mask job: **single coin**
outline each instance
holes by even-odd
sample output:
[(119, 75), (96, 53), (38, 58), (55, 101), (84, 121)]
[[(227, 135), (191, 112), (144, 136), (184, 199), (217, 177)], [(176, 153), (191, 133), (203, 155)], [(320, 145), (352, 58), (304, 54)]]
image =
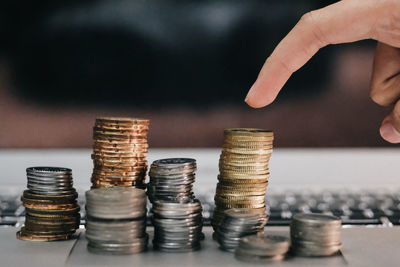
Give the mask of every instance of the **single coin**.
[(17, 239), (29, 241), (49, 241), (66, 240), (70, 239), (72, 236), (72, 234), (68, 233), (69, 234), (51, 235), (38, 235), (25, 230), (24, 226), (20, 231), (18, 231), (16, 235)]

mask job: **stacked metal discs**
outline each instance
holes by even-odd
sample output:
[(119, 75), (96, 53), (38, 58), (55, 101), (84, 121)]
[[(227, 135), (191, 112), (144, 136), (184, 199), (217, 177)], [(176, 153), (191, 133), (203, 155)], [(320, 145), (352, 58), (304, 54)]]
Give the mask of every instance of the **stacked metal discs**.
[(238, 248), (235, 251), (235, 257), (239, 260), (248, 262), (259, 263), (275, 262), (284, 259), (285, 255), (289, 249), (290, 245), (289, 239), (285, 237), (276, 235), (253, 235), (241, 238)]
[(157, 200), (161, 201), (185, 203), (186, 202), (190, 202), (194, 197), (193, 191), (192, 191), (195, 180), (196, 162), (194, 159), (184, 158), (173, 158), (169, 159), (163, 159), (154, 161), (151, 166), (149, 174), (150, 178), (150, 182), (148, 184), (148, 195), (151, 202)]
[(87, 247), (90, 252), (104, 254), (132, 254), (141, 252), (147, 249), (148, 237), (146, 230), (146, 205), (147, 199), (144, 190), (138, 189), (131, 187), (111, 187), (107, 188), (92, 189), (86, 192), (86, 210), (87, 214), (86, 227), (86, 236), (88, 243)]
[(94, 168), (91, 180), (93, 185), (92, 188), (99, 188), (113, 186), (132, 186), (143, 189), (145, 188), (145, 179), (147, 168), (147, 162), (146, 158), (148, 149), (147, 136), (149, 128), (149, 120), (144, 119), (103, 117), (97, 118), (93, 130), (93, 134), (94, 142), (92, 158), (94, 162)]
[(297, 214), (292, 217), (290, 228), (292, 246), (291, 248), (294, 254), (302, 256), (328, 256), (336, 254), (341, 249), (341, 220), (334, 216), (319, 214)]
[(34, 167), (27, 168), (28, 190), (25, 190), (21, 199), (26, 211), (25, 225), (17, 234), (17, 238), (22, 240), (43, 241), (65, 240), (71, 237), (79, 227), (80, 219), (80, 208), (76, 200), (78, 195), (73, 186), (72, 169), (53, 167)]
[(187, 252), (196, 250), (200, 248), (200, 242), (204, 237), (202, 230), (202, 207), (200, 203), (197, 199), (194, 199), (189, 202), (181, 203), (172, 203), (156, 201), (153, 202), (152, 213), (153, 213), (152, 222), (154, 226), (154, 231), (153, 248), (159, 250), (169, 252)]
[(238, 245), (241, 238), (248, 235), (253, 235), (257, 233), (263, 233), (264, 227), (268, 219), (266, 213), (258, 213), (248, 209), (230, 209), (225, 211), (225, 214), (221, 223), (217, 229), (214, 235), (215, 238), (219, 244), (221, 249), (226, 250), (224, 251), (234, 252)]
[(215, 198), (215, 209), (213, 214), (212, 223), (214, 230), (217, 229), (223, 217), (225, 210), (232, 208), (245, 208), (255, 210), (259, 210), (259, 214), (265, 212), (265, 194), (268, 183), (269, 173), (268, 164), (272, 152), (273, 142), (273, 132), (264, 130), (256, 129), (239, 128), (237, 129), (226, 129), (224, 132), (224, 141), (222, 153), (220, 154), (219, 167), (220, 173), (218, 177), (218, 181)]
[(154, 226), (154, 234), (153, 247), (156, 249), (169, 252), (181, 252), (192, 251), (200, 248), (200, 242), (203, 238), (202, 227), (202, 208), (201, 204), (195, 197), (192, 190), (195, 179), (196, 163), (195, 159), (185, 158), (171, 158), (154, 161), (151, 166), (150, 173), (150, 181), (148, 185), (148, 196), (153, 205), (152, 210), (152, 222)]

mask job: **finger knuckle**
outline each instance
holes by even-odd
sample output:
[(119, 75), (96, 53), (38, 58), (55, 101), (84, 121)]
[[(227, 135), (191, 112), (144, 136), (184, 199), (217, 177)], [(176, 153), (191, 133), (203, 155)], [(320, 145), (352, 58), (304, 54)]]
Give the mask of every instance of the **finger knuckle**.
[(311, 11), (306, 13), (301, 17), (300, 22), (304, 24), (312, 24), (314, 19), (313, 20), (314, 12), (315, 11)]
[(318, 48), (319, 48), (327, 44), (326, 40), (325, 35), (318, 22), (318, 16), (319, 18), (318, 10), (314, 10), (304, 14), (300, 20), (300, 24), (301, 24), (306, 28), (311, 31), (314, 36), (316, 41), (317, 41)]

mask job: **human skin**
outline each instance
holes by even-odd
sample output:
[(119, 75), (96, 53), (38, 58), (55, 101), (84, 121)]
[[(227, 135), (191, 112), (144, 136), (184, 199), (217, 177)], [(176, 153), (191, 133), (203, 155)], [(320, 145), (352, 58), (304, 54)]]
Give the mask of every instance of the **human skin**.
[(245, 102), (252, 107), (261, 108), (273, 102), (284, 85), (293, 73), (303, 66), (320, 49), (331, 44), (347, 43), (365, 39), (373, 39), (378, 41), (374, 60), (372, 77), (370, 85), (370, 95), (373, 101), (382, 106), (393, 106), (392, 111), (384, 118), (380, 128), (380, 134), (387, 141), (393, 143), (400, 143), (400, 4), (400, 0), (343, 0), (324, 8), (306, 13), (289, 33), (278, 45), (265, 62), (255, 82), (247, 94)]

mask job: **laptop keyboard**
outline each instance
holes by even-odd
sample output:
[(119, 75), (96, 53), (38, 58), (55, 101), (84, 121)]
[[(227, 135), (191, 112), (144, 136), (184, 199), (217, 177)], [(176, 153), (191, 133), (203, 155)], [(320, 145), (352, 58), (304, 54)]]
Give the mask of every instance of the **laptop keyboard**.
[[(267, 226), (284, 226), (289, 225), (292, 214), (302, 212), (308, 212), (330, 214), (340, 217), (344, 225), (381, 225), (385, 226), (400, 225), (400, 193), (396, 194), (386, 193), (360, 193), (327, 191), (318, 193), (290, 192), (278, 193), (267, 193), (266, 204), (267, 202), (267, 212), (270, 216)], [(20, 227), (23, 223), (25, 219), (25, 212), (20, 199), (21, 192), (13, 194), (9, 192), (0, 192), (0, 226), (7, 227), (13, 226)], [(203, 206), (204, 225), (210, 225), (210, 220), (212, 215), (214, 203), (214, 194), (197, 195)], [(78, 200), (80, 206), (84, 207), (84, 194), (80, 193)], [(82, 220), (81, 224), (85, 224), (85, 212), (83, 207), (81, 211)]]

